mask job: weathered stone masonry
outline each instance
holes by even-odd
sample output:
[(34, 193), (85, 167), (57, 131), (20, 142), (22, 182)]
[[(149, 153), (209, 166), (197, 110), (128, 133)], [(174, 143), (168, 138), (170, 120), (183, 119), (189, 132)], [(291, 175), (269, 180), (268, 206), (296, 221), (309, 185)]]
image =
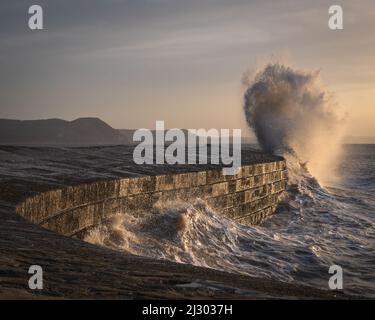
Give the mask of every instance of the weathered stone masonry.
[(99, 224), (112, 214), (118, 212), (131, 212), (135, 214), (152, 208), (157, 201), (182, 200), (187, 201), (198, 198), (206, 200), (217, 212), (242, 223), (256, 224), (273, 213), (277, 205), (279, 197), (285, 189), (287, 179), (286, 164), (284, 160), (271, 162), (241, 166), (240, 172), (234, 176), (224, 176), (221, 169), (167, 175), (147, 176), (86, 184), (46, 192), (27, 199), (17, 206), (17, 212), (29, 220), (46, 228), (67, 236), (74, 236), (81, 237), (88, 229)]

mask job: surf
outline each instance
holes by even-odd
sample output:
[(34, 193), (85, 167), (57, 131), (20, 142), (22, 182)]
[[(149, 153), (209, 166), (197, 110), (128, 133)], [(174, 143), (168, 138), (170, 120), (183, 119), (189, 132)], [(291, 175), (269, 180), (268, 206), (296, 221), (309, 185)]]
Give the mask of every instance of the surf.
[(328, 290), (329, 270), (332, 265), (342, 266), (344, 271), (344, 287), (346, 292), (367, 297), (375, 297), (375, 286), (372, 280), (373, 266), (371, 262), (375, 240), (375, 222), (372, 213), (375, 204), (369, 196), (368, 187), (362, 190), (357, 181), (348, 186), (344, 180), (334, 179), (336, 166), (346, 173), (345, 178), (368, 176), (366, 172), (373, 164), (367, 160), (375, 157), (375, 150), (370, 148), (366, 152), (346, 154), (346, 158), (355, 157), (355, 161), (339, 161), (342, 152), (341, 143), (344, 121), (330, 92), (321, 84), (319, 72), (302, 72), (280, 64), (268, 64), (250, 77), (244, 96), (244, 113), (249, 126), (256, 134), (260, 147), (270, 153), (281, 155), (286, 159), (289, 179), (288, 187), (274, 215), (259, 226), (242, 225), (219, 214), (200, 198), (190, 202), (174, 201), (155, 204), (152, 210), (135, 215), (130, 212), (118, 212), (105, 223), (93, 229), (86, 237), (86, 241), (131, 254), (195, 265), (228, 272), (310, 286)]

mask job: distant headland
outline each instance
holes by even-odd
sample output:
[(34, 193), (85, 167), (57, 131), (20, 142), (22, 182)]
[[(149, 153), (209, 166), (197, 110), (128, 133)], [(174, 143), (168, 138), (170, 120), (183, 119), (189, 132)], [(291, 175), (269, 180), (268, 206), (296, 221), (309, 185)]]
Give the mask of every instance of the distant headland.
[(14, 120), (0, 119), (0, 144), (15, 144), (19, 145), (23, 144), (28, 145), (32, 144), (41, 145), (83, 145), (126, 144), (132, 141), (132, 130), (117, 130), (98, 118), (79, 118), (72, 121), (67, 121), (59, 119), (35, 120)]
[[(100, 145), (114, 145), (127, 144), (125, 145), (136, 144), (133, 140), (133, 136), (135, 129), (115, 129), (101, 119), (94, 117), (84, 117), (72, 121), (68, 121), (56, 118), (41, 120), (20, 120), (0, 119), (0, 145), (65, 145), (69, 146)], [(242, 137), (242, 143), (256, 143), (254, 139), (246, 137)], [(187, 130), (183, 129), (186, 135)]]

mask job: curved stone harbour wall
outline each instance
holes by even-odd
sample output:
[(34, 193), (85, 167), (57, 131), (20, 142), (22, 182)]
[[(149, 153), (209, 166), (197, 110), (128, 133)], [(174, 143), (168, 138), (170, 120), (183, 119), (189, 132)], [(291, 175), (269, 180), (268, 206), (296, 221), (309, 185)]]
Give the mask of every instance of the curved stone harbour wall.
[(271, 162), (242, 166), (238, 174), (234, 176), (223, 176), (222, 169), (155, 176), (145, 176), (85, 184), (65, 188), (58, 190), (45, 192), (29, 198), (17, 206), (17, 212), (27, 219), (48, 229), (67, 236), (82, 237), (86, 231), (106, 220), (111, 214), (119, 212), (131, 212), (135, 214), (151, 209), (157, 201), (180, 200), (187, 201), (198, 198), (203, 199), (219, 213), (242, 223), (251, 224), (257, 224), (274, 212), (280, 195), (285, 190), (287, 177), (285, 160)]

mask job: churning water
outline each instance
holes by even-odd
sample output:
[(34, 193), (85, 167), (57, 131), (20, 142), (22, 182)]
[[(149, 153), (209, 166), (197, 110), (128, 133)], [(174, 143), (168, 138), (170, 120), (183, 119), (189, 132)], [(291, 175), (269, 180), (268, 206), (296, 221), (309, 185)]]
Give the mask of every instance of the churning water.
[(153, 212), (147, 212), (137, 217), (129, 213), (117, 213), (107, 223), (93, 230), (87, 237), (87, 241), (134, 254), (202, 266), (226, 271), (308, 285), (328, 290), (329, 267), (334, 264), (342, 266), (344, 273), (344, 288), (346, 292), (368, 296), (375, 296), (375, 220), (374, 216), (375, 200), (375, 145), (352, 145), (345, 148), (346, 159), (342, 164), (340, 170), (345, 176), (340, 185), (321, 188), (312, 177), (301, 169), (299, 183), (290, 186), (282, 203), (272, 217), (260, 226), (244, 226), (219, 215), (201, 200), (191, 203), (174, 202), (156, 205)]
[[(157, 204), (152, 212), (145, 212), (137, 217), (124, 211), (115, 215), (106, 223), (93, 230), (87, 237), (87, 241), (134, 254), (186, 263), (237, 273), (328, 289), (329, 268), (332, 264), (343, 267), (343, 289), (348, 293), (371, 297), (375, 297), (375, 219), (374, 215), (375, 201), (375, 145), (349, 145), (340, 150), (340, 142), (342, 121), (335, 111), (335, 104), (321, 84), (317, 73), (303, 73), (277, 64), (267, 66), (255, 75), (246, 91), (244, 108), (247, 121), (254, 131), (262, 148), (272, 153), (281, 154), (286, 158), (289, 177), (289, 186), (275, 214), (260, 226), (244, 226), (219, 215), (200, 199), (192, 203), (177, 202)], [(339, 153), (343, 160), (335, 172), (340, 179), (333, 179), (333, 164), (337, 164)]]

